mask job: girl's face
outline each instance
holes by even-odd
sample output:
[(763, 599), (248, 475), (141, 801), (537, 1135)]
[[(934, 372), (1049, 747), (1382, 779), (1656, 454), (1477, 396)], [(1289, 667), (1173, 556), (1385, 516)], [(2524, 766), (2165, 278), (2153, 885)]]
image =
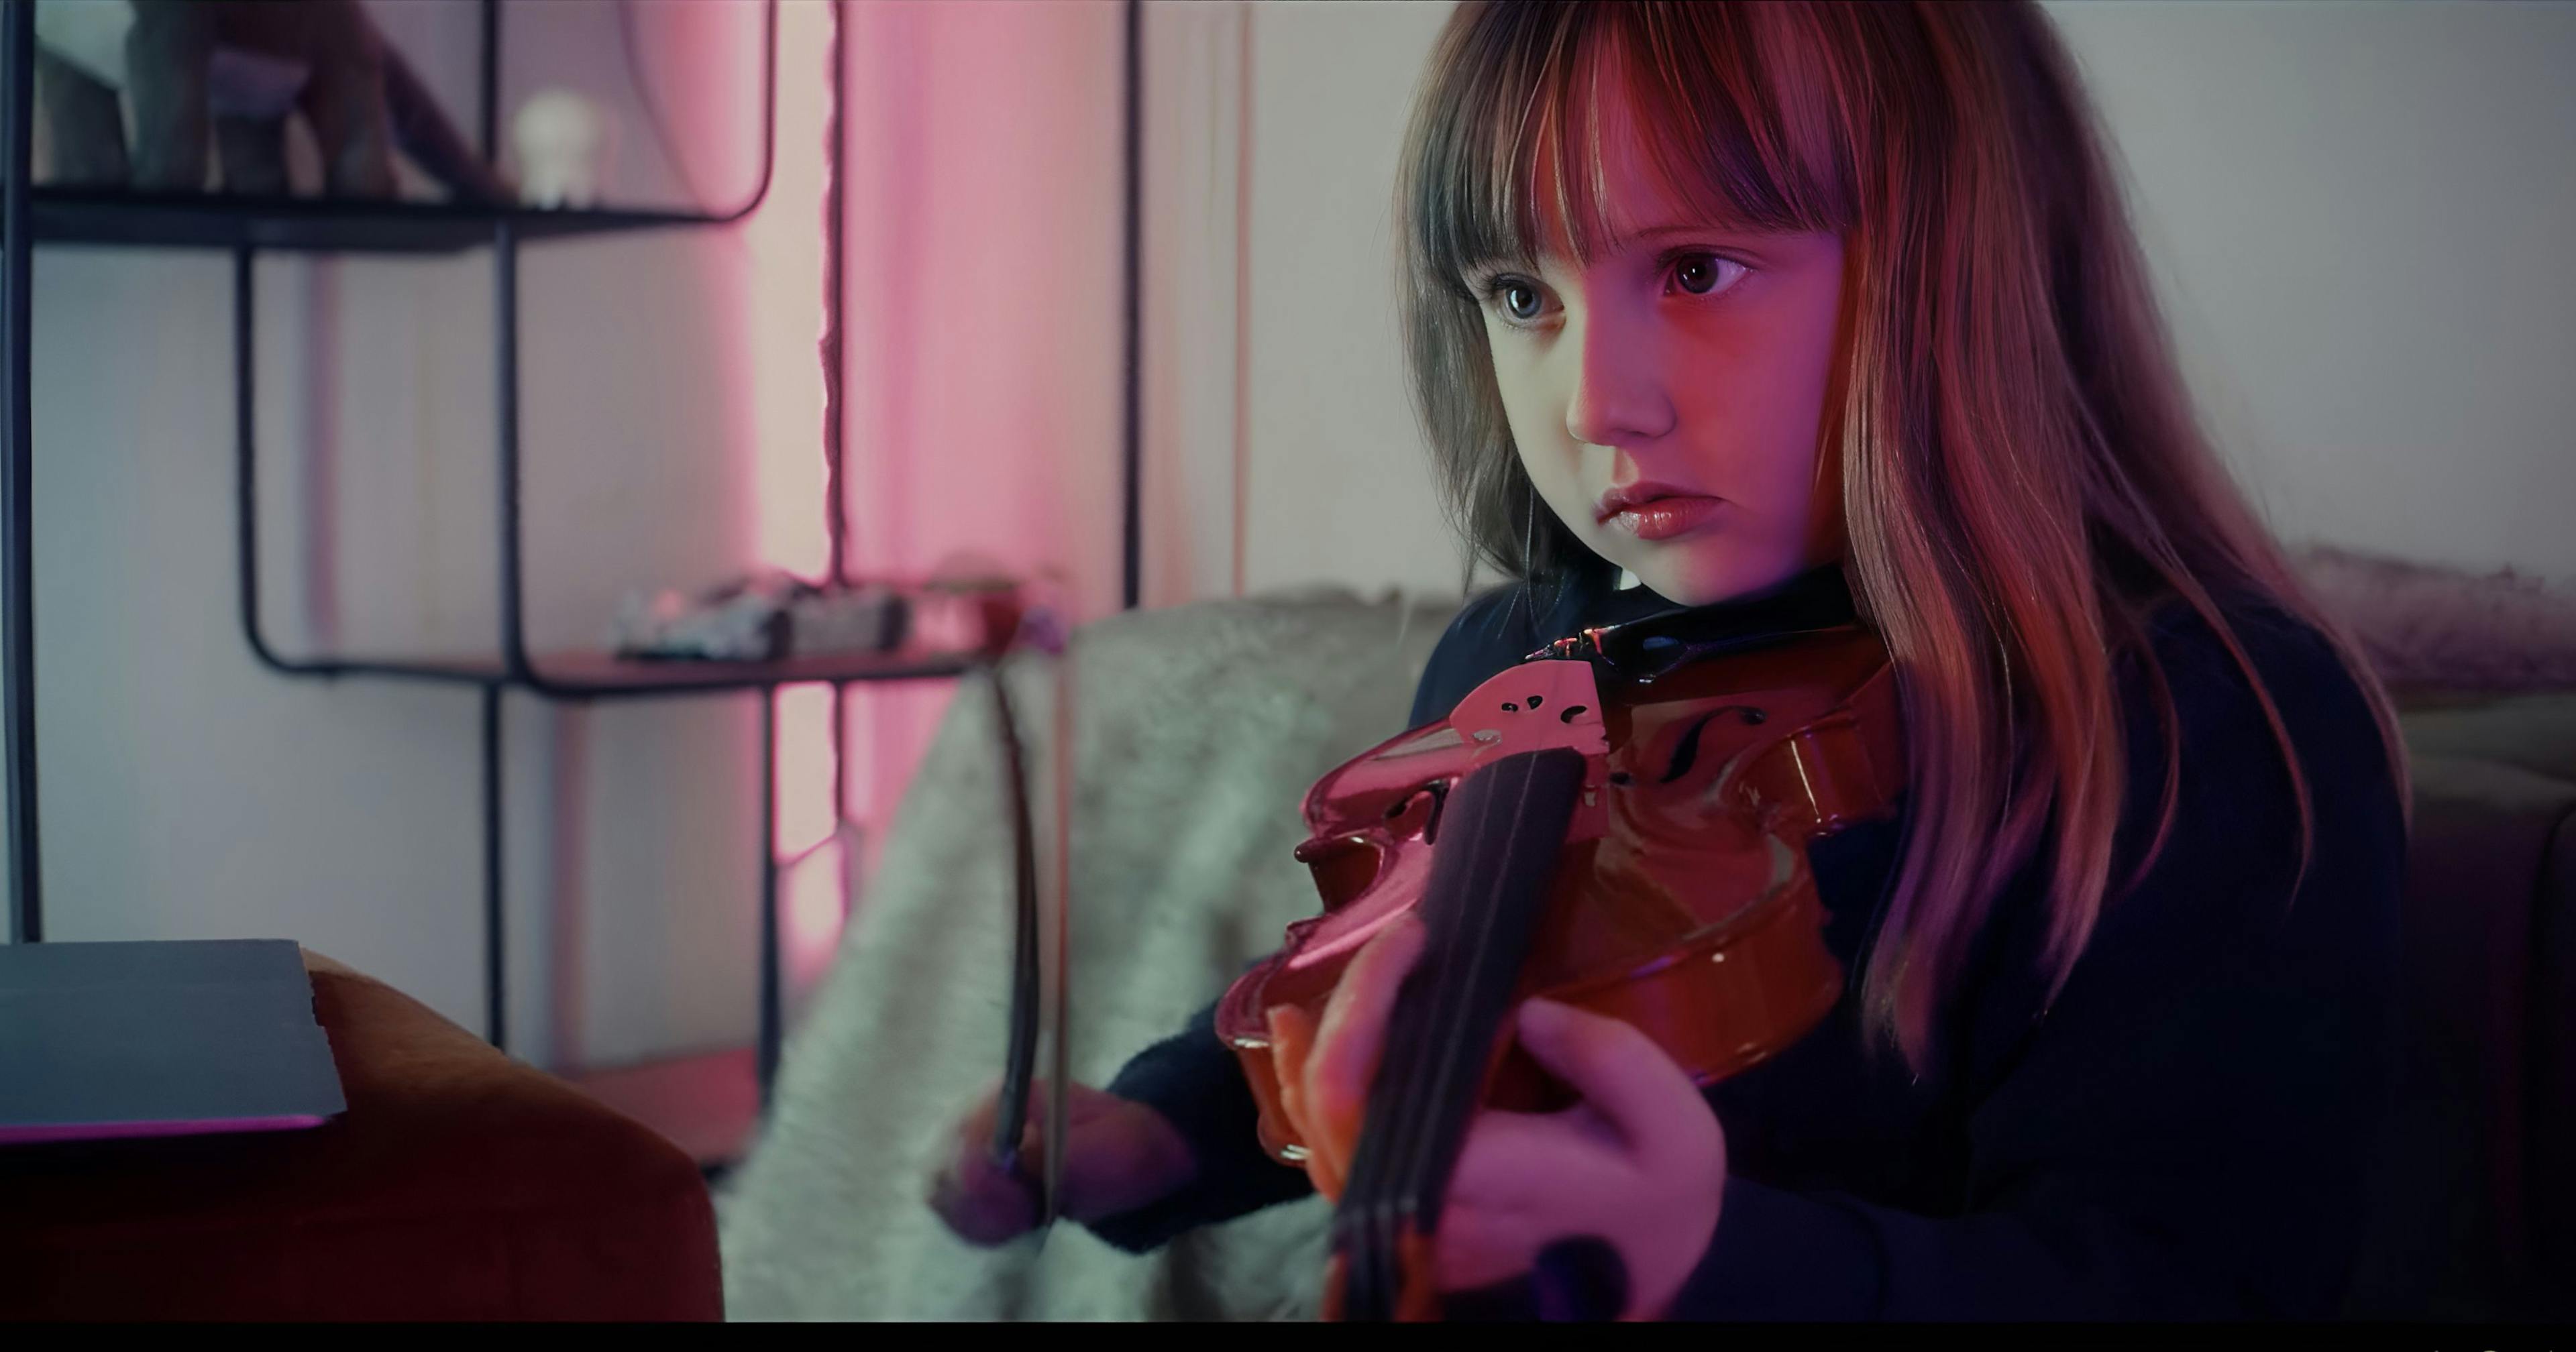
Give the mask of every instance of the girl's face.
[(1838, 457), (1821, 451), (1823, 413), (1836, 347), (1844, 252), (1839, 235), (1756, 233), (1707, 221), (1673, 198), (1638, 155), (1616, 100), (1605, 100), (1600, 131), (1604, 202), (1614, 238), (1583, 266), (1561, 245), (1529, 265), (1495, 264), (1467, 279), (1481, 297), (1494, 369), (1519, 456), (1543, 500), (1586, 545), (1670, 601), (1697, 606), (1761, 591), (1843, 553)]

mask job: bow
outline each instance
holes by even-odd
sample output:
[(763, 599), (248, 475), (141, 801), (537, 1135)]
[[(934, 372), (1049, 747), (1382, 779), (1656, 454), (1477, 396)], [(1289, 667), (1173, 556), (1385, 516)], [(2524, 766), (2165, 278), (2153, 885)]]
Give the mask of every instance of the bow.
[[(1004, 1070), (988, 1151), (995, 1164), (1013, 1177), (1030, 1178), (1024, 1147), (1042, 1042), (1046, 1045), (1048, 1106), (1040, 1121), (1041, 1149), (1034, 1181), (1040, 1192), (1042, 1231), (1058, 1218), (1066, 1116), (1069, 893), (1069, 820), (1072, 758), (1070, 637), (1054, 609), (1045, 605), (1016, 606), (1008, 625), (997, 629), (1009, 636), (980, 667), (991, 694), (1000, 749), (1005, 816), (1012, 838), (1013, 941), (1010, 1008)], [(1053, 657), (1053, 852), (1052, 887), (1042, 886), (1038, 838), (1020, 723), (1003, 669), (1004, 659), (1014, 651), (1037, 651)]]

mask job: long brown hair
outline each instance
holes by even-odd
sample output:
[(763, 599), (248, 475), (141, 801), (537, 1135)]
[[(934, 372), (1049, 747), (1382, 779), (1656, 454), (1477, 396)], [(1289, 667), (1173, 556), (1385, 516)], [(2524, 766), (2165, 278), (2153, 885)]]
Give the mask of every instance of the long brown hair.
[(1838, 468), (1851, 590), (1896, 659), (1907, 717), (1913, 825), (1866, 969), (1866, 1017), (1919, 1068), (1974, 935), (2002, 884), (2049, 841), (2050, 910), (2044, 963), (2061, 986), (2091, 936), (2108, 895), (2127, 768), (2114, 658), (2140, 653), (2165, 724), (2163, 801), (2150, 861), (2173, 823), (2180, 754), (2170, 694), (2145, 642), (2150, 607), (2185, 602), (2222, 638), (2262, 704), (2299, 799), (2301, 878), (2313, 839), (2311, 800), (2279, 711), (2213, 595), (2258, 597), (2327, 636), (2373, 706), (2403, 795), (2404, 760), (2387, 697), (2340, 629), (2307, 599), (2276, 544), (2225, 472), (2193, 417), (2123, 204), (2069, 56), (2030, 3), (1465, 4), (1441, 36), (1408, 132), (1400, 188), (1403, 315), (1417, 401), (1452, 513), (1479, 559), (1534, 582), (1598, 562), (1543, 509), (1512, 447), (1477, 301), (1462, 279), (1475, 264), (1531, 258), (1560, 229), (1579, 260), (1608, 231), (1593, 100), (1627, 97), (1652, 164), (1683, 202), (1747, 228), (1837, 232), (1846, 240), (1845, 344), (1829, 395), (1820, 460)]

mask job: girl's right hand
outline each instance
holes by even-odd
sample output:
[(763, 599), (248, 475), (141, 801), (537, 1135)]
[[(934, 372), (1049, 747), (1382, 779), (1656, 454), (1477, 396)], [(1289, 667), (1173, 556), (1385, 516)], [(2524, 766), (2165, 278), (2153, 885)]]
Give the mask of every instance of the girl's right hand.
[[(1196, 1169), (1186, 1141), (1156, 1110), (1081, 1084), (1068, 1085), (1062, 1177), (1058, 1181), (1059, 1210), (1067, 1219), (1086, 1222), (1123, 1214), (1168, 1197), (1191, 1179)], [(957, 1124), (946, 1161), (932, 1184), (928, 1203), (959, 1237), (977, 1245), (996, 1246), (1036, 1227), (1041, 1219), (1041, 1192), (1034, 1173), (1043, 1158), (1043, 1118), (1050, 1100), (1044, 1083), (1032, 1086), (1029, 1121), (1021, 1145), (1022, 1174), (1007, 1173), (989, 1153), (999, 1099), (999, 1083), (987, 1089)]]

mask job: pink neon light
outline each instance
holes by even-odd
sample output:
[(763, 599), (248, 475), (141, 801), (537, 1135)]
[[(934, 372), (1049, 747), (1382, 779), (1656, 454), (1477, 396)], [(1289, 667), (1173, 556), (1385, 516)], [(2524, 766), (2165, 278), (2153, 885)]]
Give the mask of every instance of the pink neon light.
[(831, 688), (820, 684), (785, 688), (777, 692), (776, 721), (778, 785), (776, 835), (772, 845), (781, 859), (795, 859), (830, 838), (838, 824), (831, 793), (835, 752), (831, 736)]
[(769, 197), (743, 228), (748, 260), (753, 359), (749, 369), (753, 431), (752, 542), (759, 562), (819, 580), (828, 565), (828, 539), (824, 511), (825, 474), (819, 439), (822, 379), (814, 349), (821, 313), (822, 242), (820, 217), (826, 168), (820, 137), (790, 131), (824, 126), (831, 100), (823, 54), (829, 50), (831, 5), (788, 4), (778, 9), (777, 140)]
[[(769, 197), (746, 225), (752, 329), (752, 542), (760, 564), (821, 579), (830, 565), (821, 438), (824, 393), (815, 345), (821, 325), (823, 260), (822, 213), (827, 175), (833, 171), (820, 136), (783, 134), (777, 140)], [(807, 685), (777, 691), (775, 743), (777, 830), (769, 846), (790, 861), (831, 840), (839, 820), (832, 792), (831, 688)], [(777, 125), (784, 130), (827, 126), (832, 106), (828, 61), (836, 6), (791, 3), (778, 9)], [(837, 869), (817, 869), (809, 858), (783, 881), (782, 932), (791, 971), (817, 972), (837, 943), (841, 911), (836, 897), (826, 909), (808, 901), (809, 876), (837, 879)]]
[(805, 987), (822, 975), (837, 947), (845, 908), (841, 841), (829, 841), (795, 863), (781, 880), (782, 924), (788, 976), (793, 987)]
[(76, 1141), (301, 1130), (321, 1126), (328, 1120), (321, 1116), (289, 1115), (272, 1117), (155, 1122), (79, 1123), (0, 1127), (0, 1145), (26, 1145)]

